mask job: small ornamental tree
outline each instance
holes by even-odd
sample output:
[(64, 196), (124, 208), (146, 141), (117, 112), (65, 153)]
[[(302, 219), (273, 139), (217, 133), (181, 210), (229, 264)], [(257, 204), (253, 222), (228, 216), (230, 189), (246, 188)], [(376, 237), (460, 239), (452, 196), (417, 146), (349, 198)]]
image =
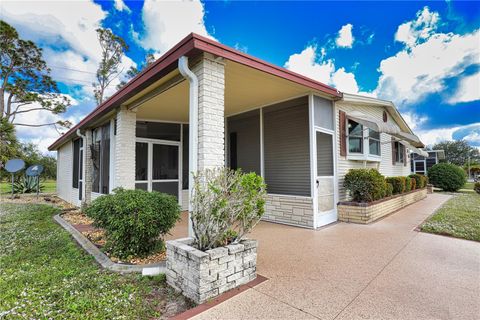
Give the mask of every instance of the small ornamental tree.
[(453, 164), (447, 163), (440, 163), (433, 166), (428, 171), (428, 178), (431, 184), (446, 191), (456, 191), (463, 187), (467, 180), (466, 174), (462, 168)]
[(191, 220), (196, 246), (201, 250), (206, 250), (232, 243), (237, 243), (248, 234), (259, 221), (265, 212), (266, 187), (262, 178), (254, 173), (245, 174), (240, 171), (236, 171), (225, 168), (215, 168), (198, 172), (194, 177), (194, 194), (191, 200), (192, 205)]

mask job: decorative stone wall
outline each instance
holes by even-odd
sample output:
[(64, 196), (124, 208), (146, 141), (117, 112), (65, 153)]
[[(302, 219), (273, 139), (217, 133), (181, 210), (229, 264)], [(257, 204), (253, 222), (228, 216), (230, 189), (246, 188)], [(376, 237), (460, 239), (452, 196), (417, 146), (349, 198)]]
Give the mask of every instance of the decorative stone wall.
[(126, 107), (122, 107), (117, 114), (117, 124), (115, 142), (114, 179), (115, 183), (114, 187), (122, 187), (126, 189), (135, 189), (135, 157), (136, 121), (136, 113), (133, 111), (127, 110)]
[(166, 242), (167, 251), (166, 274), (167, 283), (185, 296), (200, 304), (238, 286), (248, 283), (256, 278), (257, 240), (242, 240), (239, 244), (228, 245), (224, 247), (220, 247), (203, 252), (191, 246), (193, 242), (193, 238), (184, 238)]
[(425, 198), (427, 195), (427, 188), (421, 189), (398, 195), (377, 201), (369, 203), (340, 202), (337, 208), (338, 210), (338, 218), (340, 221), (364, 224), (370, 223), (420, 200)]
[(225, 154), (224, 145), (224, 109), (225, 75), (225, 65), (222, 59), (216, 58), (210, 54), (204, 54), (198, 63), (191, 69), (198, 78), (199, 83), (198, 124), (198, 170), (202, 170), (208, 168), (220, 167), (224, 166), (224, 158)]
[(313, 228), (313, 220), (314, 216), (313, 211), (313, 201), (311, 197), (293, 196), (268, 194), (266, 201), (266, 211), (262, 219), (263, 220), (291, 225)]

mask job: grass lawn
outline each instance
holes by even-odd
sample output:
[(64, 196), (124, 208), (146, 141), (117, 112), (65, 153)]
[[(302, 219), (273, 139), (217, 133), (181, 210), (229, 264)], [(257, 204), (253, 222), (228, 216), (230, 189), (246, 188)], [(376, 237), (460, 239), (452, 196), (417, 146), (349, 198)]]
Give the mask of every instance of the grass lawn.
[[(164, 276), (150, 277), (143, 277), (139, 275), (122, 275), (102, 270), (74, 241), (67, 232), (54, 222), (52, 217), (59, 210), (47, 205), (2, 204), (0, 211), (0, 319), (130, 319), (145, 319), (155, 317), (163, 318), (185, 310), (192, 305), (166, 285)], [(166, 310), (172, 313), (172, 308), (176, 310), (172, 314), (161, 314)]]
[(473, 193), (467, 193), (463, 194), (460, 194), (450, 199), (431, 217), (421, 226), (421, 231), (432, 233), (452, 236), (469, 240), (480, 241), (480, 195)]
[[(47, 193), (52, 193), (56, 192), (56, 181), (54, 180), (48, 180), (44, 181), (41, 181), (41, 185), (45, 186), (42, 192)], [(11, 193), (11, 182), (9, 181), (4, 180), (0, 182), (0, 194), (7, 194)]]
[(476, 183), (472, 182), (466, 182), (466, 183), (463, 187), (462, 189), (466, 189), (473, 190), (474, 188), (474, 184)]

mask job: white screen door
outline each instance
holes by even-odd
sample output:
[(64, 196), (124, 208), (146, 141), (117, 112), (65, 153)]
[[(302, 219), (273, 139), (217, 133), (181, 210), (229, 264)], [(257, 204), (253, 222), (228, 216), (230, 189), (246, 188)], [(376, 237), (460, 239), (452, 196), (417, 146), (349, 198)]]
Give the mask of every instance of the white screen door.
[(316, 182), (317, 200), (317, 227), (331, 223), (337, 220), (335, 197), (335, 179), (333, 138), (332, 134), (316, 130), (316, 135), (317, 172)]

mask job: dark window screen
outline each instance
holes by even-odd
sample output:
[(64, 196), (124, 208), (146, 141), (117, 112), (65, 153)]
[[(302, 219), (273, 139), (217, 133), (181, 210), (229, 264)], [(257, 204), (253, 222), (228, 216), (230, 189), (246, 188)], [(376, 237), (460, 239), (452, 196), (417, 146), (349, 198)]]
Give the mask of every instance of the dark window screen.
[(153, 161), (152, 176), (153, 180), (166, 179), (178, 179), (178, 147), (176, 146), (153, 144)]
[(176, 141), (180, 141), (180, 124), (169, 123), (151, 122), (144, 122), (140, 121), (136, 123), (136, 137), (155, 139), (167, 140)]
[(189, 188), (189, 128), (187, 124), (183, 124), (183, 135), (182, 164), (182, 189), (185, 189), (184, 190)]
[(230, 145), (230, 149), (229, 147), (230, 153), (230, 168), (235, 170), (238, 168), (237, 161), (237, 133), (235, 132), (231, 132), (230, 135), (230, 141), (229, 139)]
[(80, 154), (80, 143), (81, 139), (78, 139), (73, 142), (73, 164), (72, 183), (72, 187), (74, 188), (78, 188), (79, 186), (79, 180)]
[(137, 142), (136, 145), (136, 162), (135, 160), (136, 168), (136, 178), (134, 178), (138, 181), (143, 181), (148, 179), (148, 144), (146, 143)]

